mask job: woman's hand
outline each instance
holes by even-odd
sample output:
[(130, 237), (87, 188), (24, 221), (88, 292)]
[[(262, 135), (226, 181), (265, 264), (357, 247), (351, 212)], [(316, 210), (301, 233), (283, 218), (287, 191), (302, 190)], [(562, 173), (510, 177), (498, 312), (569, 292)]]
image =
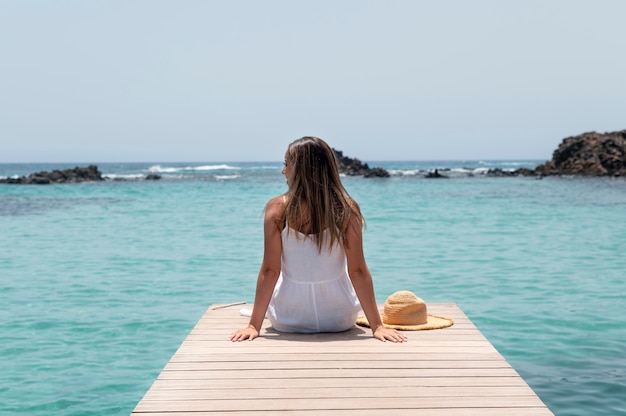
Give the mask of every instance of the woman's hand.
[(408, 341), (405, 335), (393, 329), (387, 328), (382, 325), (373, 330), (373, 336), (378, 339), (384, 342), (388, 341), (400, 343)]
[(245, 328), (240, 329), (232, 333), (230, 337), (230, 341), (237, 342), (242, 341), (247, 339), (251, 341), (252, 340), (259, 336), (259, 332), (254, 326), (250, 325)]

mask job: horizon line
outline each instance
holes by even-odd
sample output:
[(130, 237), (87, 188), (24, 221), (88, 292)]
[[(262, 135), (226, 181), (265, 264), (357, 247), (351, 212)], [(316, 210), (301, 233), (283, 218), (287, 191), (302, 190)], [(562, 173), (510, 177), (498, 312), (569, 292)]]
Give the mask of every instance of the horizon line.
[[(279, 160), (241, 160), (219, 161), (194, 161), (186, 160), (164, 161), (139, 161), (128, 160), (124, 161), (84, 161), (80, 162), (74, 161), (24, 161), (10, 162), (0, 161), (0, 165), (38, 164), (77, 165), (75, 164), (86, 165), (111, 164), (147, 164), (151, 163), (156, 164), (217, 164), (240, 163), (283, 163)], [(462, 158), (454, 159), (446, 158), (424, 159), (392, 159), (366, 160), (361, 158), (349, 157), (352, 159), (357, 159), (364, 163), (370, 164), (379, 162), (384, 163), (421, 162), (458, 162), (499, 161), (546, 161), (551, 159), (535, 158)]]

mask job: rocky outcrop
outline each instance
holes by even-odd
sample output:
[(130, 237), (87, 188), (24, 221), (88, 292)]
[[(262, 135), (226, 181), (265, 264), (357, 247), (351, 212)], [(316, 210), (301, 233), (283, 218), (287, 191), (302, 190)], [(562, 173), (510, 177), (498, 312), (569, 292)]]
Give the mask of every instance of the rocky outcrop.
[(626, 130), (616, 132), (604, 133), (591, 132), (565, 138), (553, 153), (552, 159), (532, 169), (525, 168), (512, 171), (503, 171), (498, 169), (487, 171), (487, 176), (535, 176), (539, 177), (548, 176), (606, 176), (621, 177), (626, 176)]
[(534, 169), (522, 168), (514, 170), (505, 170), (498, 168), (494, 169), (489, 169), (487, 172), (487, 176), (494, 177), (500, 177), (523, 176), (542, 176), (538, 173), (536, 173)]
[(351, 176), (378, 177), (389, 177), (390, 175), (388, 171), (381, 167), (370, 168), (367, 163), (362, 162), (356, 158), (351, 158), (344, 156), (342, 151), (333, 149), (339, 164), (339, 172)]
[(440, 174), (438, 169), (433, 170), (435, 171), (428, 172), (425, 176), (425, 178), (432, 179), (449, 178), (448, 176)]
[(535, 175), (569, 175), (592, 176), (626, 176), (626, 130), (616, 132), (604, 133), (589, 132), (576, 136), (565, 138), (554, 152), (551, 160), (535, 168)]
[(89, 181), (103, 181), (104, 179), (101, 173), (96, 165), (91, 165), (87, 167), (76, 167), (72, 169), (45, 171), (29, 174), (31, 175), (14, 178), (8, 178), (0, 179), (0, 183), (17, 184), (49, 184), (72, 183), (77, 183)]

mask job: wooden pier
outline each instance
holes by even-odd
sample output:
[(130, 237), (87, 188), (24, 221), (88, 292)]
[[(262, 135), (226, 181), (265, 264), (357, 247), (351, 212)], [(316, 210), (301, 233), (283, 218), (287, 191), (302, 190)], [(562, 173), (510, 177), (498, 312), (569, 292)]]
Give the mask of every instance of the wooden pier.
[(506, 361), (454, 303), (428, 304), (428, 313), (454, 318), (454, 325), (450, 328), (422, 331), (405, 331), (409, 342), (398, 344), (374, 340), (369, 329), (356, 326), (348, 332), (329, 334), (283, 334), (273, 331), (266, 319), (260, 339), (233, 343), (227, 339), (232, 330), (246, 325), (249, 319), (240, 315), (238, 310), (252, 305), (215, 305), (209, 308), (182, 344), (134, 410), (132, 416), (270, 415), (428, 415), (439, 416), (472, 415), (525, 416), (553, 414), (512, 367)]

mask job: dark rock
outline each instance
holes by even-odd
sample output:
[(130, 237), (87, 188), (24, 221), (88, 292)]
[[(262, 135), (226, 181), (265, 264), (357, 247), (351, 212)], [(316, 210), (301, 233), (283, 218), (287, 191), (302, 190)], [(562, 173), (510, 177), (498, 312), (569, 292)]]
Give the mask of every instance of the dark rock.
[(351, 176), (357, 176), (361, 175), (368, 178), (371, 177), (389, 177), (390, 175), (386, 169), (378, 167), (370, 168), (367, 163), (364, 163), (356, 158), (350, 158), (343, 155), (343, 152), (333, 149), (339, 165), (339, 172)]
[(527, 176), (535, 176), (539, 174), (534, 171), (536, 170), (526, 168), (522, 168), (515, 170), (503, 170), (499, 168), (494, 169), (490, 169), (487, 173), (488, 176), (495, 177), (504, 177)]
[(0, 179), (0, 183), (15, 184), (48, 184), (71, 183), (77, 183), (89, 181), (103, 181), (104, 179), (99, 171), (97, 166), (91, 165), (87, 167), (75, 167), (74, 169), (54, 170), (49, 172), (45, 171), (33, 173), (29, 175), (16, 178), (12, 178)]
[(626, 176), (626, 130), (616, 132), (604, 133), (589, 132), (576, 136), (565, 138), (554, 152), (551, 160), (532, 169), (523, 168), (512, 171), (504, 171), (500, 169), (492, 169), (487, 172), (487, 176), (535, 176), (540, 178), (546, 176), (562, 176), (566, 175), (583, 176)]
[(425, 178), (448, 178), (448, 176), (443, 175), (439, 173), (438, 169), (436, 169), (432, 172), (428, 172), (425, 176)]
[(145, 180), (159, 180), (161, 179), (161, 175), (156, 174), (152, 173), (150, 174), (148, 174), (145, 178)]
[(565, 138), (554, 152), (551, 160), (535, 168), (535, 173), (546, 176), (551, 175), (607, 176), (626, 176), (626, 130), (602, 134), (594, 132), (585, 133), (581, 135)]
[(367, 178), (374, 177), (390, 177), (390, 176), (389, 172), (385, 169), (380, 167), (374, 167), (376, 168), (372, 168), (367, 172), (363, 175), (363, 176)]

